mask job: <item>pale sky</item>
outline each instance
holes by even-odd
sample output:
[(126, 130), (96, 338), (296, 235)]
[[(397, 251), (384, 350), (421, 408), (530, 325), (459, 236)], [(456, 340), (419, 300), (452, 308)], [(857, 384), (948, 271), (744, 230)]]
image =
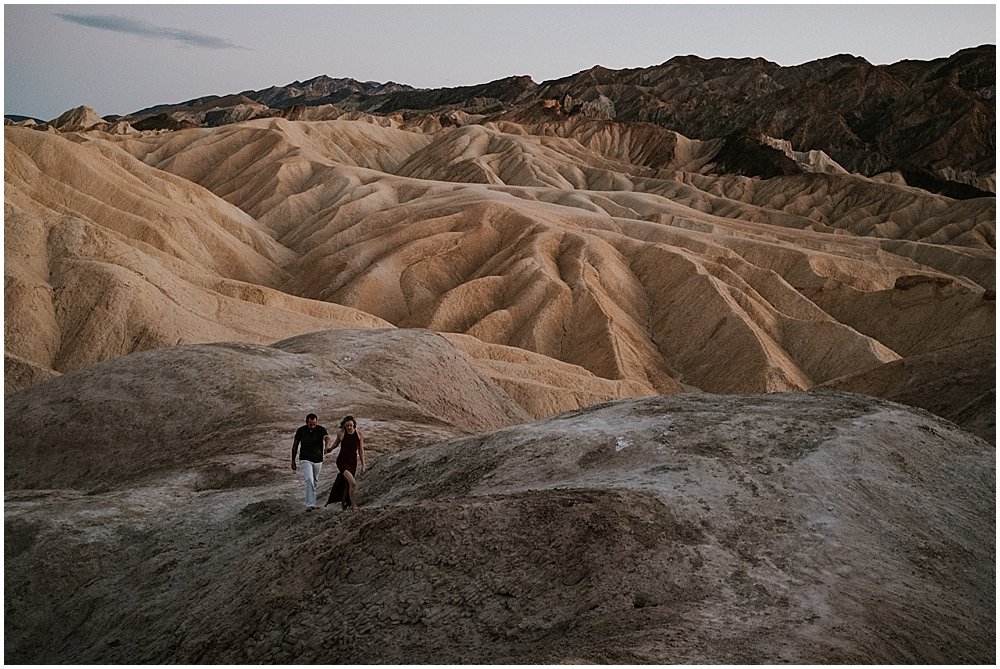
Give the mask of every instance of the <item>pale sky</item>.
[(785, 66), (843, 53), (861, 56), (875, 64), (946, 57), (961, 49), (996, 42), (996, 4), (958, 5), (899, 4), (879, 5), (547, 4), (444, 5), (411, 4), (267, 5), (263, 4), (181, 5), (68, 5), (4, 4), (4, 113), (50, 120), (69, 109), (85, 104), (101, 115), (130, 113), (154, 105), (284, 85), (322, 75), (380, 82), (393, 81), (423, 88), (474, 85), (513, 75), (529, 75), (537, 82), (564, 77), (597, 65), (615, 69), (649, 67), (681, 54), (710, 57), (760, 57)]

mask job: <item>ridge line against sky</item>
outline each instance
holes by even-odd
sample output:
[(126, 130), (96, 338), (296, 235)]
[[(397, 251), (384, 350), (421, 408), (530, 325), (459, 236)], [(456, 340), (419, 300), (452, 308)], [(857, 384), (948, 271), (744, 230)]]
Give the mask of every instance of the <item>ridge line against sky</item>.
[(964, 48), (996, 43), (996, 4), (944, 5), (793, 5), (642, 4), (632, 5), (568, 4), (430, 5), (424, 4), (254, 5), (83, 5), (4, 4), (4, 112), (48, 120), (83, 104), (103, 115), (124, 114), (157, 105), (285, 85), (323, 75), (384, 83), (392, 81), (420, 88), (468, 86), (523, 74), (538, 82), (565, 77), (598, 65), (613, 69), (650, 67), (680, 55), (711, 57), (760, 57), (787, 67), (838, 54), (860, 56), (875, 64), (947, 57)]

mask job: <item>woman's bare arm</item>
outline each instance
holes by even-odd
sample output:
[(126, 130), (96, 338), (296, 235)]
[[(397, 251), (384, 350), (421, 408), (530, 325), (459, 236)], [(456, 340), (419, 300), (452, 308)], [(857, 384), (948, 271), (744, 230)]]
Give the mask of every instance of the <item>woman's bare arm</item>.
[(363, 433), (359, 430), (357, 430), (358, 435), (359, 439), (359, 458), (362, 472), (365, 471), (364, 438)]
[(329, 453), (336, 449), (339, 444), (341, 443), (344, 432), (341, 429), (338, 433), (336, 440), (333, 445), (328, 447), (325, 451), (325, 453)]

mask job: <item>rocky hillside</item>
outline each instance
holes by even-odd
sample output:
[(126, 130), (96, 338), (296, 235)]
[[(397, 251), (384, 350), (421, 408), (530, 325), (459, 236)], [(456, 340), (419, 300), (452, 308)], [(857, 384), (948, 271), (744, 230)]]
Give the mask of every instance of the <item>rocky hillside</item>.
[[(37, 384), (5, 400), (5, 661), (13, 663), (591, 663), (990, 663), (995, 656), (995, 448), (924, 411), (859, 395), (828, 392), (733, 396), (700, 394), (621, 400), (531, 422), (439, 336), (417, 330), (320, 332), (269, 346), (196, 345), (132, 354)], [(361, 511), (301, 512), (301, 483), (288, 464), (291, 434), (309, 409), (329, 425), (351, 410), (366, 435), (371, 467), (359, 480)], [(324, 496), (333, 480), (332, 463), (321, 474)]]
[(909, 61), (875, 67), (860, 57), (838, 56), (785, 68), (761, 59), (703, 59), (691, 56), (674, 58), (659, 66), (623, 71), (595, 68), (561, 80), (544, 83), (538, 97), (559, 100), (570, 107), (599, 100), (612, 118), (624, 121), (649, 121), (697, 139), (711, 139), (747, 131), (789, 141), (796, 151), (822, 150), (849, 171), (870, 175), (889, 170), (902, 172), (911, 185), (943, 190), (954, 196), (982, 191), (995, 192), (995, 45), (961, 51), (948, 58), (925, 62)]

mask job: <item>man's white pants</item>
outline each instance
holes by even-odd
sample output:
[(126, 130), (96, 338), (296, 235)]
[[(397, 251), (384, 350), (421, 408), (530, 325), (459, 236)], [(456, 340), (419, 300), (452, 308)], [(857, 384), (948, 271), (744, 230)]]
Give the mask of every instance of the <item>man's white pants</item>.
[(322, 467), (322, 463), (305, 460), (300, 460), (300, 465), (305, 483), (305, 507), (316, 507), (316, 494), (318, 486), (318, 478)]

